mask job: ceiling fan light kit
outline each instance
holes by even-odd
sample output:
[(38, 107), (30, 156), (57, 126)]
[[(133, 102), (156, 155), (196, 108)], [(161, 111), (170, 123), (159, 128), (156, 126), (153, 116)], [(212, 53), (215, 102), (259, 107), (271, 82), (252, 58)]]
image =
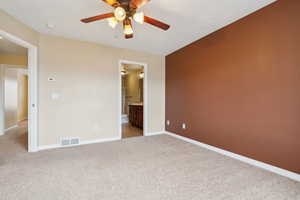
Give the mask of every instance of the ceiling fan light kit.
[(137, 22), (141, 24), (145, 23), (144, 22), (144, 13), (142, 12), (137, 12), (133, 15), (133, 19)]
[(108, 21), (109, 26), (113, 28), (115, 28), (118, 24), (118, 20), (114, 17), (109, 18), (107, 19)]
[(107, 19), (110, 27), (115, 28), (118, 24), (119, 23), (123, 23), (123, 31), (126, 39), (128, 39), (133, 38), (133, 34), (134, 32), (132, 26), (132, 20), (133, 20), (138, 23), (142, 24), (145, 22), (163, 30), (167, 30), (171, 27), (170, 26), (162, 22), (144, 15), (144, 13), (142, 12), (138, 12), (136, 11), (150, 0), (102, 0), (106, 3), (113, 7), (114, 7), (114, 12), (110, 13), (103, 14), (96, 16), (88, 18), (82, 19), (81, 21), (85, 23), (88, 23), (104, 19)]
[(121, 21), (125, 20), (126, 16), (126, 12), (124, 8), (122, 7), (118, 7), (116, 8), (115, 9), (114, 14), (115, 18), (119, 21)]
[(125, 19), (123, 23), (124, 27), (124, 34), (127, 35), (132, 35), (133, 33), (132, 24), (131, 26), (131, 21), (129, 19), (126, 19), (126, 21)]

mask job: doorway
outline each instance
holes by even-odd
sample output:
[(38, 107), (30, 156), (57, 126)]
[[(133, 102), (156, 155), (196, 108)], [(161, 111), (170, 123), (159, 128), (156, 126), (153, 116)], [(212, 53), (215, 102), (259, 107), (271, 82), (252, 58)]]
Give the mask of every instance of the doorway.
[[(16, 152), (22, 152), (28, 150), (28, 84), (28, 73), (27, 66), (23, 65), (12, 65), (2, 64), (1, 66), (2, 92), (1, 96), (3, 101), (2, 106), (3, 113), (2, 118), (2, 131), (0, 139), (1, 149), (7, 152), (11, 151)], [(27, 57), (26, 55), (16, 55), (11, 62), (18, 58)], [(12, 57), (13, 54), (8, 54)], [(1, 47), (1, 40), (0, 42), (0, 49)]]
[[(38, 81), (37, 72), (37, 47), (15, 36), (0, 29), (0, 40), (6, 40), (10, 42), (15, 45), (21, 46), (27, 50), (27, 63), (28, 68), (26, 74), (28, 81), (28, 99), (27, 105), (28, 105), (27, 109), (28, 113), (28, 136), (23, 140), (26, 140), (28, 148), (26, 150), (29, 152), (34, 152), (38, 151), (38, 136), (37, 129), (38, 121), (37, 123), (38, 117), (37, 119), (38, 113), (38, 100), (37, 79)], [(4, 78), (3, 80), (4, 67), (1, 66), (1, 76), (0, 87), (1, 91), (0, 112), (0, 135), (5, 133), (5, 111), (4, 104), (5, 100), (4, 93)]]
[(146, 64), (139, 63), (127, 61), (121, 61), (119, 69), (120, 71), (120, 84), (121, 82), (120, 97), (121, 103), (119, 112), (120, 118), (120, 138), (124, 139), (134, 137), (144, 136), (146, 132), (146, 124), (147, 120), (146, 115), (147, 109), (147, 83)]

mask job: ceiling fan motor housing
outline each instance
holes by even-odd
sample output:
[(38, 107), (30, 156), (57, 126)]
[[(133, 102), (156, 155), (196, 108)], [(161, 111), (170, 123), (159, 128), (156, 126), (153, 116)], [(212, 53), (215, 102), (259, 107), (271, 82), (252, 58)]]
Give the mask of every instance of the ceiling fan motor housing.
[(121, 3), (125, 3), (129, 4), (131, 1), (132, 0), (118, 0), (120, 4)]
[(136, 12), (137, 9), (132, 7), (130, 4), (131, 0), (118, 0), (119, 4), (120, 2), (120, 7), (124, 8), (126, 12), (126, 16), (128, 17), (132, 17)]

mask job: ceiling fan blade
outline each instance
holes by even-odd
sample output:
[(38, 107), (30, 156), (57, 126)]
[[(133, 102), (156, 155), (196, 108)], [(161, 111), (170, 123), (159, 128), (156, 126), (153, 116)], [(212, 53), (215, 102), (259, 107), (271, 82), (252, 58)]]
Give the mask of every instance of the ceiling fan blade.
[(128, 39), (129, 39), (133, 38), (133, 34), (127, 35), (125, 33), (125, 38)]
[(114, 16), (114, 14), (112, 13), (105, 13), (107, 14), (103, 14), (96, 16), (92, 17), (83, 19), (81, 21), (84, 23), (88, 23), (104, 19), (109, 18)]
[(148, 23), (159, 28), (165, 30), (167, 30), (171, 27), (170, 26), (162, 22), (155, 19), (151, 18), (147, 16), (144, 16), (144, 22)]
[(101, 0), (108, 4), (114, 7), (117, 7), (121, 4), (116, 0)]
[(151, 0), (131, 0), (130, 5), (131, 7), (136, 8), (140, 8), (141, 7), (145, 4)]

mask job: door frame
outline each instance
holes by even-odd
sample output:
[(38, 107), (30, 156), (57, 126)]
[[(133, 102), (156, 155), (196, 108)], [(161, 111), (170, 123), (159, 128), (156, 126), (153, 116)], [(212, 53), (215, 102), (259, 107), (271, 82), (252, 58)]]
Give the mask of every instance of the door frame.
[(147, 136), (148, 134), (148, 65), (145, 63), (138, 62), (126, 60), (119, 60), (118, 74), (119, 76), (119, 85), (118, 89), (119, 97), (118, 115), (119, 133), (119, 138), (122, 139), (122, 76), (121, 72), (122, 68), (122, 64), (141, 65), (144, 69), (143, 89), (143, 136)]
[(34, 152), (38, 151), (38, 107), (39, 109), (38, 100), (38, 83), (37, 85), (38, 77), (38, 50), (37, 46), (31, 44), (18, 37), (15, 36), (2, 30), (0, 30), (0, 36), (10, 41), (23, 47), (28, 49), (28, 80), (29, 78), (28, 85), (29, 83), (28, 92), (28, 152)]

